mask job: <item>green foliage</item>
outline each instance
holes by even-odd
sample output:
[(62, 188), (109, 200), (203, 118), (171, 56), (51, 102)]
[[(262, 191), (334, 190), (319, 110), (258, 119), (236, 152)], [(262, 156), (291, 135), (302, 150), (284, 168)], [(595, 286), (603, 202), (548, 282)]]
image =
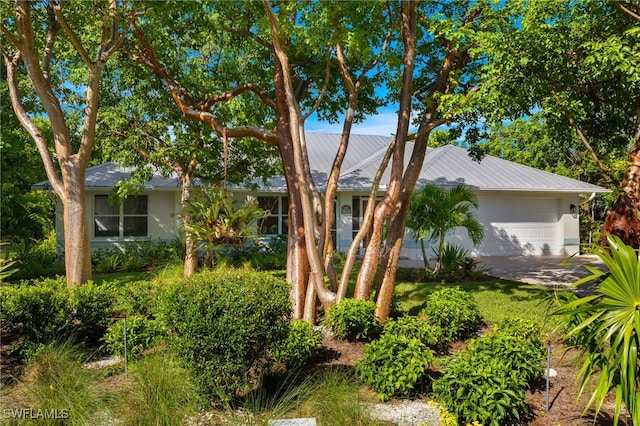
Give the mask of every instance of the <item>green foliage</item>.
[(298, 368), (304, 366), (311, 358), (316, 350), (322, 346), (322, 336), (321, 332), (315, 329), (312, 324), (301, 320), (289, 322), (289, 329), (287, 337), (285, 340), (277, 344), (274, 350), (273, 356), (276, 361), (284, 363), (289, 368)]
[(11, 269), (9, 268), (11, 268), (15, 265), (16, 261), (8, 261), (4, 259), (0, 259), (0, 282), (4, 281), (7, 278), (11, 276), (17, 272), (17, 268)]
[(214, 250), (221, 246), (242, 246), (247, 239), (254, 238), (258, 235), (257, 222), (267, 214), (261, 209), (255, 201), (247, 201), (243, 206), (238, 206), (236, 201), (227, 190), (219, 188), (203, 188), (198, 190), (192, 190), (191, 197), (186, 202), (181, 217), (189, 219), (185, 224), (185, 232), (193, 237), (206, 251), (208, 257), (213, 260)]
[(364, 350), (364, 358), (356, 366), (356, 370), (359, 376), (378, 393), (378, 397), (382, 400), (386, 400), (395, 395), (407, 396), (425, 376), (427, 367), (433, 360), (434, 352), (418, 339), (405, 336), (384, 333), (379, 339), (368, 344)]
[(481, 323), (481, 317), (479, 309), (471, 294), (457, 287), (446, 287), (431, 294), (427, 301), (427, 306), (420, 312), (427, 317), (429, 321), (437, 325), (443, 330), (445, 340), (452, 341), (469, 335), (477, 330)]
[(3, 408), (14, 409), (24, 409), (31, 406), (36, 414), (38, 410), (57, 410), (58, 419), (48, 419), (42, 418), (35, 420), (33, 424), (56, 425), (64, 424), (88, 426), (105, 424), (103, 419), (113, 417), (106, 407), (106, 399), (104, 394), (100, 393), (99, 381), (100, 377), (100, 371), (88, 369), (83, 366), (85, 360), (78, 349), (67, 343), (52, 343), (42, 347), (26, 364), (24, 372), (12, 393), (3, 397)]
[[(133, 315), (126, 318), (127, 357), (131, 359), (138, 358), (145, 351), (157, 345), (166, 335), (165, 331), (161, 323), (157, 320), (148, 318), (141, 315)], [(125, 326), (124, 319), (120, 319), (111, 323), (106, 331), (103, 338), (107, 352), (115, 356), (124, 356), (124, 336)]]
[(382, 326), (375, 316), (375, 312), (376, 306), (374, 302), (354, 299), (344, 299), (339, 303), (329, 308), (324, 324), (333, 332), (337, 339), (341, 340), (356, 341), (370, 341), (378, 337), (382, 329)]
[[(479, 245), (484, 236), (484, 228), (477, 218), (474, 210), (478, 208), (478, 199), (474, 192), (464, 185), (460, 184), (448, 190), (439, 187), (433, 184), (428, 184), (412, 196), (411, 204), (406, 226), (410, 228), (415, 239), (421, 241), (425, 238), (438, 242), (435, 250), (437, 263), (433, 271), (437, 272), (443, 264), (443, 257), (445, 249), (445, 240), (447, 232), (458, 227), (465, 228), (474, 245)], [(459, 266), (453, 262), (457, 257), (450, 254), (451, 260), (447, 266), (451, 268)], [(423, 245), (422, 245), (423, 256), (427, 257)]]
[(511, 424), (515, 423), (526, 409), (525, 396), (525, 382), (517, 376), (517, 372), (508, 370), (501, 360), (502, 354), (492, 354), (468, 352), (463, 355), (445, 364), (442, 376), (433, 381), (433, 392), (438, 401), (444, 405), (450, 413), (455, 414), (460, 422), (464, 424), (477, 421), (484, 425), (492, 425)]
[(217, 270), (195, 275), (189, 280), (171, 285), (167, 289), (162, 300), (161, 315), (170, 335), (170, 345), (192, 368), (204, 390), (209, 394), (227, 400), (252, 388), (269, 362), (268, 354), (287, 336), (287, 325), (290, 312), (289, 287), (286, 282), (269, 274), (242, 270)]
[(534, 322), (521, 318), (514, 317), (503, 320), (494, 331), (471, 341), (466, 350), (455, 355), (445, 363), (442, 376), (435, 380), (433, 384), (434, 395), (462, 422), (469, 423), (475, 420), (486, 425), (510, 424), (517, 421), (526, 410), (525, 390), (530, 387), (542, 376), (545, 351), (540, 339), (540, 326)]
[(615, 406), (615, 419), (617, 423), (623, 404), (631, 416), (634, 424), (640, 423), (640, 402), (637, 397), (637, 390), (640, 385), (640, 376), (637, 368), (640, 325), (640, 261), (638, 251), (624, 244), (617, 236), (608, 236), (610, 253), (600, 247), (598, 254), (608, 269), (608, 274), (594, 267), (587, 267), (593, 274), (573, 284), (577, 286), (596, 280), (602, 280), (592, 294), (585, 297), (558, 299), (554, 313), (566, 317), (570, 326), (567, 335), (568, 341), (578, 345), (582, 351), (584, 360), (581, 370), (581, 393), (585, 390), (590, 378), (598, 372), (599, 376), (596, 387), (591, 396), (587, 408), (595, 404), (596, 416), (609, 392), (614, 388), (616, 397)]
[(139, 271), (148, 268), (158, 268), (168, 264), (180, 262), (184, 260), (184, 245), (177, 238), (171, 241), (157, 240), (149, 240), (130, 242), (125, 242), (116, 246), (99, 248), (92, 253), (92, 263), (97, 272), (108, 273), (119, 271)]
[(13, 330), (23, 338), (21, 350), (37, 344), (49, 342), (69, 333), (72, 319), (72, 308), (64, 278), (57, 279), (46, 279), (32, 283), (25, 282), (15, 286), (0, 286), (0, 312), (2, 312), (2, 327)]
[(15, 259), (17, 263), (18, 270), (13, 276), (13, 278), (24, 279), (29, 279), (43, 277), (49, 277), (64, 274), (64, 268), (63, 259), (57, 251), (56, 238), (55, 232), (51, 231), (46, 238), (38, 242), (26, 239), (12, 245), (12, 249), (15, 253)]
[(443, 342), (444, 332), (439, 326), (431, 323), (424, 319), (413, 316), (404, 316), (396, 319), (389, 320), (384, 326), (383, 335), (388, 334), (399, 336), (403, 336), (417, 339), (430, 348), (435, 349), (440, 347)]
[(108, 319), (113, 313), (113, 306), (115, 293), (109, 285), (98, 285), (90, 281), (71, 290), (70, 299), (70, 304), (77, 334), (77, 338), (88, 343), (97, 343), (104, 333), (107, 328), (109, 320)]
[(182, 366), (179, 361), (164, 353), (144, 357), (130, 366), (130, 377), (131, 383), (117, 401), (116, 410), (118, 417), (125, 425), (177, 425), (182, 424), (187, 416), (196, 416), (205, 401), (191, 372)]

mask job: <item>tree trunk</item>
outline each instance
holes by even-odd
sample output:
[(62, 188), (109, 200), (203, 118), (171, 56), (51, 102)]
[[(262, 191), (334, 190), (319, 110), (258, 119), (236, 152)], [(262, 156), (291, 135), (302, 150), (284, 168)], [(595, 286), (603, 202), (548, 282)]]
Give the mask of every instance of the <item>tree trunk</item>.
[(636, 136), (636, 141), (634, 149), (629, 152), (629, 163), (621, 187), (620, 195), (607, 215), (603, 228), (603, 232), (601, 238), (601, 243), (606, 246), (607, 236), (609, 234), (615, 235), (621, 238), (623, 242), (637, 249), (640, 248), (640, 137)]
[(68, 285), (72, 286), (89, 281), (92, 277), (91, 255), (89, 237), (86, 221), (85, 196), (84, 185), (76, 185), (75, 182), (84, 182), (84, 168), (69, 166), (66, 170), (64, 182), (65, 200), (63, 204), (63, 220), (65, 244), (65, 267)]
[[(185, 230), (185, 259), (183, 273), (184, 277), (188, 278), (196, 272), (198, 260), (197, 245), (191, 233)], [(188, 174), (184, 173), (180, 176), (181, 184), (181, 207), (184, 208), (191, 195), (191, 178)], [(182, 222), (185, 229), (186, 229), (191, 219), (189, 216), (184, 215), (182, 218)]]

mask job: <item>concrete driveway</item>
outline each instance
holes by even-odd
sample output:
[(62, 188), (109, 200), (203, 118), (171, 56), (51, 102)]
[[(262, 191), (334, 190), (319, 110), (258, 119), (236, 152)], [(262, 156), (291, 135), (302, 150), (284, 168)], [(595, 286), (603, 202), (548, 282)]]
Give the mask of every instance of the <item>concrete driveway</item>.
[(583, 265), (593, 266), (604, 271), (606, 267), (597, 255), (580, 255), (571, 257), (561, 256), (519, 256), (497, 257), (483, 257), (479, 266), (489, 269), (491, 275), (503, 279), (550, 286), (563, 286), (571, 284), (579, 279), (591, 274)]
[[(489, 274), (501, 279), (517, 281), (554, 287), (559, 286), (566, 286), (591, 273), (582, 265), (590, 265), (605, 271), (604, 263), (595, 255), (580, 255), (571, 257), (563, 256), (498, 256), (482, 257), (478, 266), (489, 270)], [(399, 267), (423, 267), (422, 261), (400, 260)]]

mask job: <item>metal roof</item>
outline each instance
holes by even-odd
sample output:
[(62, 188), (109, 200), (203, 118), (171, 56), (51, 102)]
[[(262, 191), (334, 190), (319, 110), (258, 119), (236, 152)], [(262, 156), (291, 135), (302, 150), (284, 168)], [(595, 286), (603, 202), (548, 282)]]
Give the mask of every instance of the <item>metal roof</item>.
[[(470, 158), (465, 149), (451, 145), (427, 150), (424, 166), (418, 180), (418, 187), (431, 182), (446, 188), (461, 183), (478, 190), (583, 193), (608, 192), (608, 189), (491, 156), (486, 156), (479, 162)], [(392, 139), (390, 137), (371, 135), (351, 135), (347, 152), (343, 163), (339, 186), (341, 190), (368, 191), (386, 150)], [(310, 164), (316, 184), (320, 189), (324, 189), (340, 139), (341, 134), (315, 133), (306, 133), (306, 139)], [(133, 168), (122, 168), (111, 162), (87, 168), (85, 184), (87, 188), (102, 189), (112, 189), (119, 180), (128, 179)], [(146, 190), (163, 189), (180, 189), (177, 177), (166, 178), (155, 172), (153, 177), (145, 186)], [(266, 185), (261, 181), (252, 182), (265, 191), (282, 192), (286, 190), (286, 183), (283, 177), (276, 177), (268, 180)], [(386, 185), (389, 181), (389, 167), (383, 176), (381, 184)], [(405, 166), (409, 161), (412, 144), (409, 144), (405, 159)], [(48, 186), (48, 181), (33, 185), (34, 189)]]

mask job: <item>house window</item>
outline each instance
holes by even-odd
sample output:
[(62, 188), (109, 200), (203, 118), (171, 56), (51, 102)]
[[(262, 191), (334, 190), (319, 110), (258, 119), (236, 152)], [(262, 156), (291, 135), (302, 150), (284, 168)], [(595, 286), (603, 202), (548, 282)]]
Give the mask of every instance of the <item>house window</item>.
[(261, 221), (259, 228), (261, 234), (271, 235), (286, 234), (288, 233), (288, 197), (268, 196), (258, 196), (257, 200), (260, 208), (266, 210), (268, 213), (267, 217)]
[(148, 200), (146, 195), (140, 195), (127, 197), (122, 204), (110, 204), (108, 195), (94, 195), (94, 237), (147, 237), (148, 211)]

